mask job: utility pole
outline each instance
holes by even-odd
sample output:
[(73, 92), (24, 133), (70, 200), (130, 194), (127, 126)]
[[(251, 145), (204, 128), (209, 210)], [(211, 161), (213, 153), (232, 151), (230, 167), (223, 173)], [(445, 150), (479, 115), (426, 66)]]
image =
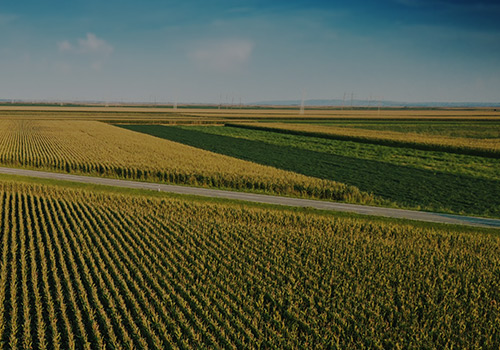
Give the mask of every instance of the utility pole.
[(305, 92), (304, 89), (302, 92), (302, 96), (300, 108), (299, 114), (302, 115), (304, 114), (305, 108)]

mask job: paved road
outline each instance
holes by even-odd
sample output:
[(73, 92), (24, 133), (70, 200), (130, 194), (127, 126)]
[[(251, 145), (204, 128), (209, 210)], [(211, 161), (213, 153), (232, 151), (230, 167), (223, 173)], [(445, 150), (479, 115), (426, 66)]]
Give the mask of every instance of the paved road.
[(231, 191), (152, 183), (85, 176), (10, 168), (0, 167), (0, 173), (7, 174), (68, 181), (138, 189), (142, 189), (200, 196), (231, 199), (253, 202), (300, 207), (309, 207), (319, 209), (346, 212), (369, 215), (442, 223), (455, 224), (496, 228), (500, 228), (500, 220), (475, 217), (407, 210), (341, 203), (266, 195)]

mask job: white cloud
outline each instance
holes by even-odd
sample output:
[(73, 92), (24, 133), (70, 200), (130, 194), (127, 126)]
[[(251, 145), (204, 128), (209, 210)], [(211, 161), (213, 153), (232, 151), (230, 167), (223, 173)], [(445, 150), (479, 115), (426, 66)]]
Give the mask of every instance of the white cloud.
[(78, 39), (78, 45), (81, 52), (86, 53), (97, 53), (107, 55), (111, 54), (113, 52), (114, 48), (104, 40), (96, 37), (93, 33), (87, 33), (86, 39)]
[(57, 43), (59, 51), (62, 53), (67, 53), (76, 54), (82, 56), (88, 56), (91, 60), (91, 68), (95, 70), (101, 70), (105, 60), (113, 53), (114, 49), (109, 43), (92, 33), (87, 33), (86, 37), (84, 38), (77, 39), (76, 44), (72, 44), (70, 41), (66, 40)]
[(188, 54), (189, 58), (195, 62), (201, 68), (224, 72), (232, 72), (241, 69), (250, 59), (254, 46), (253, 42), (246, 40), (223, 40), (225, 41), (220, 41), (202, 44)]
[(93, 33), (87, 33), (86, 37), (78, 39), (76, 45), (72, 45), (67, 39), (58, 43), (59, 51), (64, 52), (69, 52), (81, 54), (97, 54), (107, 56), (111, 54), (114, 50), (113, 46), (112, 46), (104, 40), (99, 38)]
[(63, 52), (68, 51), (68, 52), (73, 50), (73, 48), (69, 41), (65, 40), (66, 41), (59, 42), (58, 45), (59, 51)]

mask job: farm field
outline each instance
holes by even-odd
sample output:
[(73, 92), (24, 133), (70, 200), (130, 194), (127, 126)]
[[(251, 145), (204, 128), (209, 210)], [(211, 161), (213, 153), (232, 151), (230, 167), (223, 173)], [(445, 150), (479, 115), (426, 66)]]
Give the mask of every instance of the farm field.
[(380, 202), (369, 194), (360, 192), (357, 188), (328, 180), (315, 178), (214, 153), (120, 128), (96, 121), (53, 120), (12, 120), (0, 120), (0, 164), (50, 170), (154, 181), (200, 186), (246, 190), (279, 194), (364, 203)]
[[(493, 123), (493, 131), (494, 137), (481, 138), (463, 137), (455, 137), (445, 136), (446, 132), (439, 135), (435, 134), (408, 132), (400, 132), (388, 130), (383, 123), (379, 128), (372, 129), (360, 127), (352, 128), (345, 125), (341, 127), (330, 125), (302, 124), (287, 123), (254, 123), (250, 124), (227, 124), (227, 125), (236, 127), (265, 130), (290, 134), (302, 135), (360, 142), (386, 145), (390, 146), (412, 148), (426, 150), (440, 151), (500, 158), (500, 137), (497, 137), (499, 132), (495, 128), (499, 124)], [(459, 129), (464, 130), (467, 126), (467, 124)], [(483, 125), (482, 132), (486, 129)]]
[(495, 233), (439, 226), (431, 227), (316, 213), (142, 195), (95, 191), (4, 179), (0, 177), (0, 221), (2, 246), (0, 276), (0, 341), (10, 348), (24, 347), (64, 349), (69, 348), (201, 348), (496, 348), (500, 345), (499, 310), (500, 237)]
[[(418, 110), (390, 109), (379, 112), (375, 110), (311, 110), (301, 117), (292, 109), (179, 109), (135, 107), (20, 107), (16, 110), (0, 110), (0, 164), (47, 170), (219, 188), (382, 205), (482, 216), (500, 217), (500, 166), (498, 160), (500, 112), (486, 109), (470, 110)], [(223, 123), (252, 123), (252, 127), (296, 128), (301, 132), (282, 130), (277, 132), (229, 127)], [(300, 131), (305, 128), (336, 129), (348, 136), (340, 139), (309, 131)], [(163, 127), (159, 124), (201, 124), (197, 126)], [(349, 136), (354, 131), (366, 136)], [(118, 123), (119, 128), (105, 123)], [(379, 140), (382, 132), (386, 140)], [(443, 146), (443, 139), (449, 143)]]
[[(373, 121), (367, 120), (333, 120), (329, 121), (318, 121), (313, 123), (317, 125), (324, 125), (340, 127), (355, 128), (371, 130), (391, 131), (398, 132), (423, 134), (424, 135), (437, 135), (441, 136), (480, 139), (489, 139), (500, 138), (500, 121), (495, 120), (487, 121), (457, 121), (435, 120), (406, 121), (382, 120)], [(300, 123), (299, 121), (290, 121), (295, 124)], [(308, 121), (304, 121), (305, 124), (312, 124)]]
[(430, 151), (357, 142), (336, 140), (302, 135), (295, 135), (262, 130), (253, 130), (240, 128), (215, 126), (184, 127), (180, 126), (123, 125), (122, 127), (147, 133), (207, 150), (280, 168), (318, 178), (331, 179), (352, 185), (405, 207), (479, 215), (500, 216), (500, 165), (497, 159), (446, 152)]
[(344, 1), (97, 1), (0, 1), (0, 350), (500, 350), (500, 1), (428, 0)]
[(300, 115), (297, 108), (228, 108), (224, 105), (221, 109), (215, 108), (181, 108), (175, 109), (159, 106), (80, 106), (76, 107), (54, 106), (13, 106), (0, 104), (0, 119), (6, 119), (87, 120), (113, 122), (143, 123), (147, 122), (154, 123), (220, 123), (234, 121), (241, 122), (264, 121), (302, 122), (327, 123), (340, 120), (348, 122), (361, 121), (385, 121), (389, 120), (398, 121), (404, 120), (423, 121), (500, 121), (500, 111), (491, 109), (406, 109), (390, 108), (379, 111), (372, 109), (353, 109), (349, 110), (331, 109), (307, 109), (304, 115)]

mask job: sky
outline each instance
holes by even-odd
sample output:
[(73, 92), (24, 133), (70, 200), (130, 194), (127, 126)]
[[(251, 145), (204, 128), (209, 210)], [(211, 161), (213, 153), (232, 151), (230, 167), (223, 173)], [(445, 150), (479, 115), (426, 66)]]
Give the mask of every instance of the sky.
[(274, 1), (254, 0), (171, 1), (167, 0), (0, 0), (0, 99), (98, 101), (178, 103), (245, 103), (274, 100), (323, 99), (342, 99), (346, 93), (349, 98), (417, 102), (500, 102), (500, 5), (498, 1), (432, 0), (353, 0), (349, 1), (285, 0)]

